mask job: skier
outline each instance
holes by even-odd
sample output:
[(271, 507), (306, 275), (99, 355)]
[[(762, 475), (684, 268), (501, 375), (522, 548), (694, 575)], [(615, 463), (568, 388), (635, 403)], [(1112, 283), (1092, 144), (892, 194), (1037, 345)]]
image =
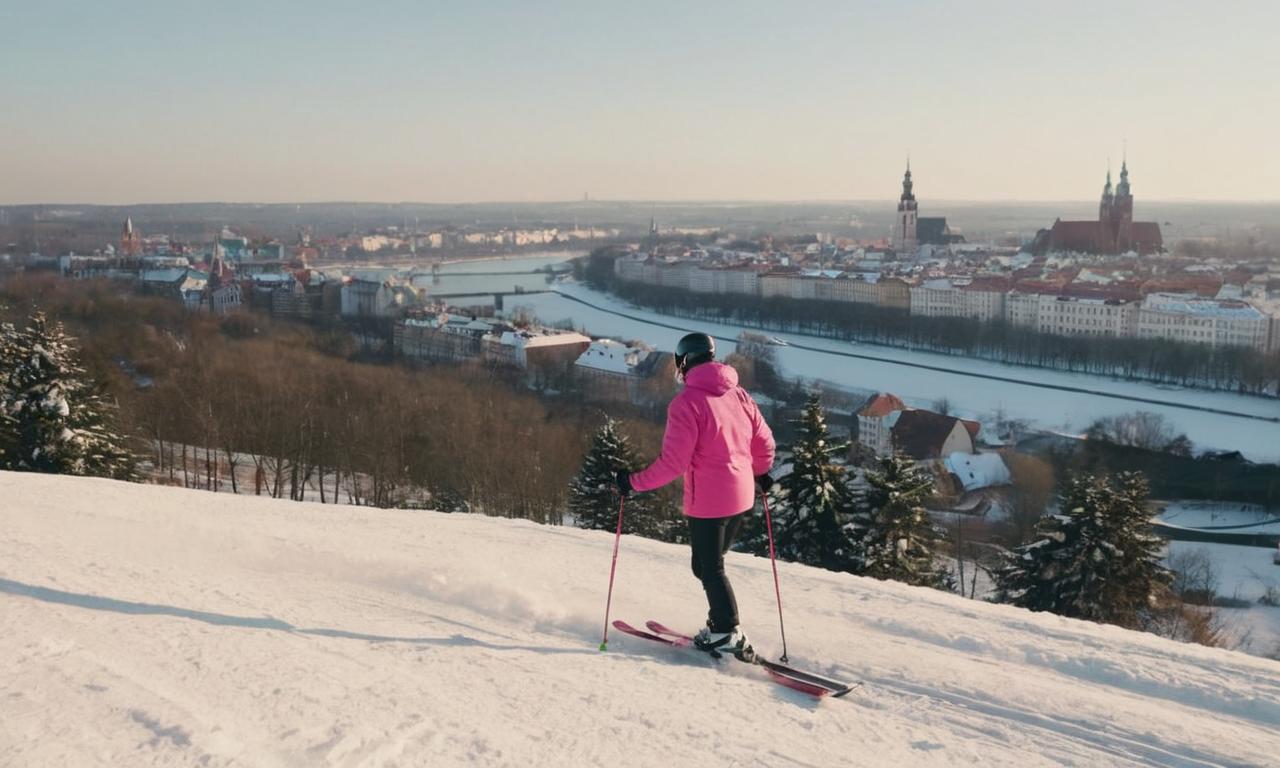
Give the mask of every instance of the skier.
[(618, 471), (616, 480), (621, 495), (658, 488), (683, 475), (683, 511), (688, 521), (692, 553), (692, 570), (703, 586), (709, 605), (708, 624), (695, 636), (695, 644), (700, 650), (732, 653), (739, 658), (750, 662), (755, 654), (740, 627), (735, 595), (724, 570), (724, 555), (740, 529), (745, 513), (753, 509), (756, 489), (767, 490), (774, 483), (769, 474), (775, 455), (775, 441), (754, 400), (739, 386), (736, 370), (715, 360), (715, 341), (704, 333), (691, 333), (682, 338), (675, 349), (676, 378), (686, 386), (670, 403), (660, 456), (647, 468), (634, 474)]

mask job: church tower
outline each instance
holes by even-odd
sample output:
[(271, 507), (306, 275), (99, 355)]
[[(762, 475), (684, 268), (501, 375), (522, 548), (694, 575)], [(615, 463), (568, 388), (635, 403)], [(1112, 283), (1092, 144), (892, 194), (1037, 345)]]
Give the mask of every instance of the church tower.
[(917, 203), (912, 190), (913, 185), (908, 158), (906, 170), (903, 181), (903, 189), (897, 209), (896, 229), (894, 241), (894, 250), (900, 254), (915, 254), (918, 245), (917, 234)]
[(1126, 251), (1132, 248), (1133, 197), (1131, 193), (1126, 160), (1122, 160), (1122, 167), (1120, 175), (1120, 181), (1116, 188), (1116, 192), (1113, 213), (1115, 224), (1117, 250), (1121, 252)]
[(1114, 204), (1114, 199), (1110, 167), (1108, 167), (1106, 181), (1100, 202), (1099, 213), (1099, 222), (1110, 222), (1112, 218), (1112, 211)]
[(122, 230), (120, 241), (120, 250), (121, 255), (134, 256), (138, 255), (142, 250), (141, 235), (134, 227), (131, 217), (127, 217)]
[(1120, 175), (1120, 181), (1116, 188), (1115, 201), (1115, 215), (1117, 220), (1124, 224), (1131, 223), (1133, 210), (1133, 197), (1131, 193), (1127, 167), (1127, 161), (1122, 161), (1122, 167)]

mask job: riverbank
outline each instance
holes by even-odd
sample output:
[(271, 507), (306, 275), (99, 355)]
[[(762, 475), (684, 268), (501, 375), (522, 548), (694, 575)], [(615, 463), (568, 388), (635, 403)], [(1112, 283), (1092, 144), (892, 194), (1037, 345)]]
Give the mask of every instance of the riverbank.
[[(774, 349), (780, 366), (787, 376), (831, 381), (861, 394), (889, 390), (914, 407), (931, 407), (936, 400), (946, 398), (957, 415), (989, 421), (998, 414), (1050, 430), (1080, 435), (1096, 419), (1144, 409), (1164, 416), (1177, 431), (1186, 433), (1198, 450), (1238, 450), (1251, 461), (1280, 462), (1280, 441), (1275, 438), (1280, 420), (1280, 401), (1231, 393), (1161, 387), (1153, 384), (1047, 369), (1031, 369), (947, 355), (849, 343), (837, 340), (781, 332), (772, 334), (788, 344)], [(556, 293), (525, 298), (519, 303), (547, 322), (569, 321), (575, 327), (616, 338), (641, 340), (670, 351), (682, 334), (695, 327), (719, 338), (723, 355), (733, 351), (733, 341), (743, 332), (759, 333), (758, 329), (727, 322), (696, 322), (631, 306), (607, 294), (573, 283), (557, 284)]]

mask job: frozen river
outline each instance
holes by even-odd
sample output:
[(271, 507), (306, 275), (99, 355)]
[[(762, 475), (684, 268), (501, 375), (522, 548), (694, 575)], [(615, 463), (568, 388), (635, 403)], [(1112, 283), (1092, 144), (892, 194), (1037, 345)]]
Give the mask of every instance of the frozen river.
[[(1280, 400), (1168, 387), (1083, 374), (1005, 365), (979, 360), (782, 333), (770, 333), (793, 345), (777, 348), (778, 361), (786, 375), (826, 381), (848, 390), (893, 392), (912, 405), (925, 408), (939, 398), (947, 398), (957, 414), (985, 420), (1001, 409), (1011, 418), (1026, 419), (1040, 427), (1079, 434), (1098, 418), (1142, 410), (1162, 414), (1179, 432), (1185, 432), (1199, 450), (1239, 450), (1253, 461), (1280, 461)], [(727, 355), (734, 340), (746, 327), (725, 323), (702, 323), (640, 309), (580, 285), (559, 283), (554, 287), (563, 294), (543, 294), (521, 297), (517, 305), (529, 307), (544, 323), (566, 321), (593, 334), (644, 341), (670, 351), (682, 334), (695, 328), (715, 335)]]

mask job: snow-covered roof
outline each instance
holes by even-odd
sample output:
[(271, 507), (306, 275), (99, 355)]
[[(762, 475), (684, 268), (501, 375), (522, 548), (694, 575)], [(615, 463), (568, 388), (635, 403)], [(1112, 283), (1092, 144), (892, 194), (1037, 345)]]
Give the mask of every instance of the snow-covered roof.
[(1148, 296), (1143, 303), (1143, 309), (1169, 313), (1184, 314), (1231, 319), (1262, 319), (1264, 314), (1254, 307), (1242, 301), (1229, 299), (1225, 300), (1205, 299), (1183, 294), (1154, 293)]
[(293, 279), (294, 276), (280, 273), (259, 273), (251, 276), (254, 283), (261, 284), (282, 284)]
[(999, 485), (1011, 483), (1011, 474), (998, 453), (973, 454), (958, 452), (949, 455), (944, 462), (948, 470), (960, 480), (965, 490), (969, 491)]
[(833, 279), (843, 274), (843, 270), (825, 269), (803, 269), (800, 273), (801, 277), (816, 278), (824, 278)]
[(194, 293), (199, 293), (203, 291), (207, 285), (207, 280), (186, 276), (179, 285), (179, 289), (183, 294)]
[(579, 333), (574, 332), (566, 333), (532, 333), (525, 331), (510, 331), (502, 333), (501, 344), (526, 348), (552, 346), (590, 342), (589, 338)]
[(602, 339), (593, 342), (576, 361), (575, 365), (617, 373), (630, 374), (635, 366), (647, 356), (650, 350), (638, 347), (633, 349), (620, 342), (608, 339)]
[(174, 283), (182, 279), (186, 276), (188, 270), (185, 268), (169, 268), (171, 269), (143, 270), (141, 278), (143, 282), (151, 282)]

